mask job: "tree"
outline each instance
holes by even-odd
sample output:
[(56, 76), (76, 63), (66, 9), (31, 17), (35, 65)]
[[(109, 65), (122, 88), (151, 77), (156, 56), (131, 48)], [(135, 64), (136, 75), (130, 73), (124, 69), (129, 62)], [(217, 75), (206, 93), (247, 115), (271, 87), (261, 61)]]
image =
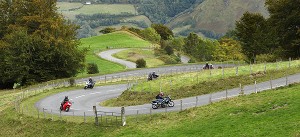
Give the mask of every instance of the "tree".
[(174, 35), (172, 31), (173, 30), (171, 30), (166, 26), (162, 24), (152, 24), (151, 27), (155, 29), (158, 34), (160, 35), (162, 40), (168, 40), (173, 37), (174, 37)]
[(64, 20), (62, 16), (56, 12), (56, 0), (39, 1), (25, 0), (12, 1), (6, 0), (8, 1), (0, 1), (0, 15), (1, 19), (0, 24), (1, 28), (0, 33), (0, 47), (1, 55), (0, 60), (1, 64), (0, 71), (0, 88), (12, 88), (13, 83), (29, 84), (60, 78), (64, 78), (74, 76), (83, 69), (85, 58), (85, 51), (77, 49), (80, 43), (76, 37), (76, 31), (78, 27)]
[(143, 30), (142, 33), (144, 38), (152, 43), (158, 43), (160, 41), (161, 37), (155, 30), (156, 29), (151, 28), (147, 28)]
[(299, 0), (282, 0), (278, 1), (270, 0), (266, 0), (266, 4), (269, 12), (270, 14), (270, 18), (268, 19), (270, 22), (271, 27), (272, 25), (272, 30), (276, 32), (273, 37), (277, 37), (276, 42), (275, 44), (279, 47), (280, 46), (284, 49), (286, 57), (299, 57), (300, 55), (300, 42), (299, 44), (300, 37), (299, 33), (300, 23), (300, 12), (299, 8), (300, 2)]
[(216, 49), (213, 53), (213, 59), (217, 61), (222, 61), (239, 60), (244, 60), (244, 54), (242, 52), (242, 48), (239, 42), (230, 38), (223, 38), (219, 40), (219, 44), (217, 44)]
[(254, 60), (255, 60), (256, 55), (268, 52), (268, 47), (265, 45), (267, 37), (268, 34), (266, 29), (267, 27), (267, 23), (263, 16), (261, 14), (255, 13), (251, 13), (248, 12), (244, 13), (240, 20), (236, 22), (236, 27), (235, 32), (238, 39), (241, 43), (243, 51), (243, 52), (249, 59)]

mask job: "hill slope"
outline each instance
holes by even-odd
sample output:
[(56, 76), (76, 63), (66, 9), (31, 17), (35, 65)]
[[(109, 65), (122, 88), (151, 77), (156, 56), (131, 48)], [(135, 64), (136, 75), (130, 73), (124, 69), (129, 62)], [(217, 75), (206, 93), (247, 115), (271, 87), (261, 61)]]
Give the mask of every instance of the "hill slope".
[[(174, 33), (184, 33), (184, 31), (189, 31), (200, 32), (204, 33), (210, 31), (219, 34), (225, 34), (228, 30), (233, 29), (235, 25), (235, 21), (239, 19), (245, 11), (262, 13), (266, 17), (268, 16), (268, 12), (264, 6), (265, 0), (205, 0), (205, 1), (196, 5), (193, 9), (180, 14), (171, 20), (167, 25), (172, 28), (179, 31)], [(178, 29), (183, 28), (185, 29)], [(204, 34), (207, 35), (209, 34)]]

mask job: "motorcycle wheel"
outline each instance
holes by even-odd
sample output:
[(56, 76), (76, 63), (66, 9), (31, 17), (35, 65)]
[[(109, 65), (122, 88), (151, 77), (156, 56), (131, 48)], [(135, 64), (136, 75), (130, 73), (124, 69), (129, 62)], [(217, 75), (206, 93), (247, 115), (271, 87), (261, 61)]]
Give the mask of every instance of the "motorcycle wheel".
[(70, 110), (69, 106), (68, 108), (67, 106), (65, 111), (68, 112)]
[(87, 89), (87, 86), (85, 86), (84, 89)]
[(170, 107), (174, 107), (174, 102), (173, 101), (169, 101), (168, 106)]
[(156, 104), (152, 104), (152, 108), (155, 109), (159, 108), (158, 107), (158, 105)]

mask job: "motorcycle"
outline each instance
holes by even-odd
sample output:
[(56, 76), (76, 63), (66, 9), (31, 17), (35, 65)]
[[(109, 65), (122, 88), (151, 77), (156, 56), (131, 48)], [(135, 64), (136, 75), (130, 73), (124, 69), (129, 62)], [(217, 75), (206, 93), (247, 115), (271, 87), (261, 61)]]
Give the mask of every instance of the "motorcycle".
[(62, 111), (64, 111), (68, 112), (69, 111), (72, 104), (70, 101), (66, 101), (63, 105), (63, 102), (60, 107), (61, 112)]
[(159, 77), (159, 75), (153, 74), (155, 75), (151, 74), (149, 75), (148, 76), (148, 81), (150, 81)]
[(153, 109), (157, 109), (159, 107), (165, 108), (166, 106), (170, 107), (174, 107), (174, 103), (171, 98), (172, 97), (168, 96), (163, 99), (162, 100), (158, 99), (152, 101), (152, 107)]
[(84, 88), (84, 89), (88, 89), (87, 88), (93, 89), (93, 88), (95, 84), (95, 82), (86, 82), (86, 84)]

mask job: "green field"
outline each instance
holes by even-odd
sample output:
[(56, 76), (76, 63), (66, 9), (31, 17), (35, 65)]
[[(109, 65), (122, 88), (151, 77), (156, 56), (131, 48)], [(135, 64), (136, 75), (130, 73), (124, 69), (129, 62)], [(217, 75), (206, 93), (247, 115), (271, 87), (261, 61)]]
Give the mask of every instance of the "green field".
[[(41, 119), (16, 113), (12, 107), (0, 113), (1, 118), (0, 123), (1, 129), (0, 136), (28, 136), (32, 137), (39, 136), (119, 136), (143, 136), (148, 137), (160, 135), (161, 136), (190, 136), (194, 137), (203, 136), (268, 136), (276, 137), (289, 136), (300, 136), (300, 85), (292, 85), (288, 87), (272, 90), (246, 96), (242, 96), (226, 100), (201, 107), (194, 108), (178, 112), (155, 114), (151, 116), (147, 115), (142, 115), (137, 117), (131, 116), (126, 118), (127, 125), (123, 127), (96, 127), (90, 118), (87, 123), (77, 122), (74, 123), (66, 120), (61, 121), (57, 120), (53, 121), (49, 119)], [(83, 121), (81, 118), (77, 121)]]
[(133, 62), (136, 62), (137, 59), (143, 58), (146, 62), (146, 66), (149, 67), (156, 67), (165, 64), (164, 62), (155, 57), (154, 52), (151, 48), (151, 50), (141, 49), (126, 49), (128, 50), (124, 50), (115, 54), (113, 54), (114, 57)]
[[(87, 38), (85, 38), (81, 39), (82, 46), (81, 44), (80, 48), (88, 48), (89, 50), (86, 57), (86, 62), (89, 63), (96, 63), (98, 66), (100, 73), (100, 74), (104, 74), (116, 72), (125, 70), (125, 67), (121, 65), (102, 59), (97, 55), (100, 51), (107, 50), (107, 48), (143, 48), (147, 47), (151, 45), (150, 43), (132, 35), (130, 33), (123, 31), (120, 31), (112, 33), (98, 36)], [(78, 77), (84, 77), (88, 76), (85, 71), (84, 73), (79, 74)]]
[[(70, 19), (75, 19), (75, 15), (83, 14), (86, 15), (98, 14), (99, 13), (104, 14), (117, 15), (123, 13), (137, 14), (136, 13), (136, 11), (133, 5), (127, 4), (97, 4), (87, 5), (83, 5), (80, 3), (74, 3), (62, 2), (58, 2), (57, 5), (57, 7), (59, 7), (58, 11), (60, 12), (66, 17)], [(69, 9), (73, 9), (71, 8), (80, 8), (75, 10), (69, 11)]]

